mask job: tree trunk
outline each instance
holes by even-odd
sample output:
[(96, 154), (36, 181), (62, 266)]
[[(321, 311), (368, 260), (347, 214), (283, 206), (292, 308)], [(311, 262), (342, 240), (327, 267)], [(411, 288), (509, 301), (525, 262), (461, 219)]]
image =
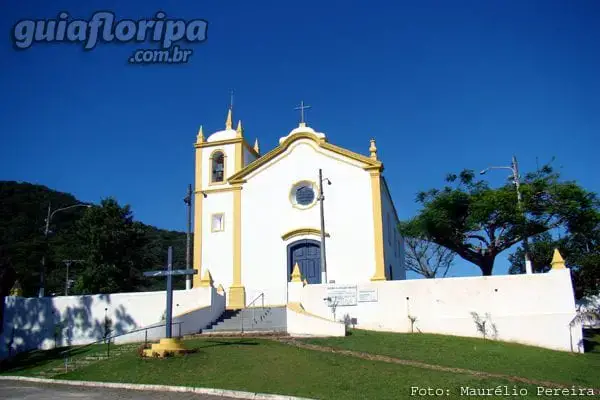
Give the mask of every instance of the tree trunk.
[(495, 257), (484, 257), (478, 265), (480, 267), (483, 276), (491, 276), (494, 264), (494, 261)]

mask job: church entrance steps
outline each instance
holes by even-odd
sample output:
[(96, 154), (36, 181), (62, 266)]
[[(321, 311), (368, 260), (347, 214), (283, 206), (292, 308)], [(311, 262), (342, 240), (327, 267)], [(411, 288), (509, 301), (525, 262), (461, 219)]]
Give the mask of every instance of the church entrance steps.
[(208, 334), (221, 333), (270, 332), (276, 332), (285, 333), (287, 330), (287, 314), (286, 307), (257, 307), (235, 310), (227, 310), (214, 322), (209, 326), (199, 332), (204, 335)]

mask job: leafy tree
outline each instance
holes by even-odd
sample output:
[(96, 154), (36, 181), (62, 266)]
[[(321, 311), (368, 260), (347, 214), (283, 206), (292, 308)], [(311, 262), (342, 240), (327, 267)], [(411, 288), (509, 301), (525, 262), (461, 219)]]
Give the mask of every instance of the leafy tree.
[(79, 275), (75, 284), (75, 292), (80, 294), (109, 293), (131, 291), (141, 282), (141, 275), (139, 267), (143, 263), (144, 257), (141, 251), (147, 242), (141, 224), (133, 221), (133, 216), (129, 206), (120, 206), (115, 199), (110, 198), (102, 201), (100, 206), (89, 210), (77, 223), (77, 232), (82, 249), (85, 255), (85, 268)]
[(447, 185), (442, 188), (419, 193), (417, 200), (424, 207), (414, 219), (400, 223), (400, 230), (407, 237), (424, 238), (452, 250), (464, 259), (477, 265), (481, 270), (483, 275), (491, 275), (497, 255), (527, 237), (537, 235), (556, 227), (562, 227), (569, 230), (583, 223), (585, 217), (599, 208), (595, 194), (588, 192), (575, 183), (561, 181), (558, 174), (554, 172), (550, 166), (545, 166), (539, 171), (525, 175), (521, 183), (521, 192), (523, 196), (523, 213), (517, 205), (515, 187), (511, 181), (499, 188), (491, 188), (486, 181), (476, 179), (473, 170), (464, 170), (459, 175), (451, 174), (447, 176)]
[[(95, 212), (96, 209), (74, 208), (67, 211), (58, 213), (52, 218), (47, 243), (44, 239), (44, 230), (48, 204), (55, 210), (81, 202), (71, 194), (54, 191), (44, 186), (11, 181), (0, 181), (0, 247), (6, 259), (10, 258), (12, 268), (8, 269), (6, 262), (0, 263), (0, 287), (7, 286), (9, 291), (17, 278), (21, 284), (24, 296), (37, 296), (40, 279), (39, 275), (42, 256), (46, 253), (46, 295), (63, 294), (65, 282), (65, 265), (62, 260), (71, 259), (79, 259), (89, 261), (91, 240), (90, 227), (87, 232), (79, 232), (81, 227), (78, 223), (86, 214), (87, 222), (91, 217), (85, 212)], [(91, 287), (72, 288), (69, 293), (78, 294), (75, 289), (80, 289), (82, 293), (92, 293), (101, 287), (107, 289), (115, 287), (115, 276), (118, 282), (126, 281), (129, 283), (116, 285), (127, 291), (164, 290), (165, 284), (163, 279), (144, 278), (139, 275), (142, 271), (159, 269), (166, 264), (167, 246), (173, 246), (175, 266), (183, 266), (185, 262), (185, 248), (186, 238), (185, 233), (160, 229), (130, 220), (126, 225), (126, 231), (134, 227), (142, 236), (138, 247), (129, 251), (117, 252), (109, 246), (102, 247), (106, 254), (98, 257), (102, 259), (111, 259), (111, 263), (97, 263), (99, 269), (95, 272), (91, 264), (76, 263), (71, 265), (70, 275), (74, 280), (96, 278)], [(185, 277), (174, 277), (174, 288), (185, 288)], [(111, 264), (118, 270), (106, 274), (107, 283), (102, 281), (105, 277), (100, 271), (104, 268), (110, 269)], [(120, 268), (126, 268), (136, 279), (118, 277), (122, 274), (127, 276)], [(92, 221), (102, 226), (103, 218)]]
[[(558, 249), (565, 260), (565, 264), (571, 269), (575, 292), (577, 298), (600, 293), (600, 213), (595, 213), (586, 213), (585, 220), (571, 228), (572, 232), (567, 232), (563, 237), (555, 239), (548, 233), (535, 237), (530, 245), (530, 255), (534, 272), (545, 272), (549, 270), (554, 248)], [(509, 273), (520, 273), (524, 272), (523, 248), (519, 247), (509, 258), (511, 265)]]
[(427, 278), (445, 277), (447, 274), (453, 262), (455, 254), (446, 248), (429, 241), (416, 238), (405, 238), (405, 264), (407, 269)]

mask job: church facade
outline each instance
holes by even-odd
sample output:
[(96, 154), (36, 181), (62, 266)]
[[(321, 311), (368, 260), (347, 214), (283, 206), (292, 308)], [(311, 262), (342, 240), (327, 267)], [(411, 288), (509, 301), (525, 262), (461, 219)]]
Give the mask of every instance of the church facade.
[[(195, 143), (194, 236), (194, 252), (193, 267), (199, 272), (194, 277), (194, 288), (210, 279), (226, 291), (228, 309), (243, 308), (260, 296), (259, 305), (287, 305), (287, 287), (296, 264), (306, 284), (334, 283), (339, 284), (355, 284), (360, 282), (405, 279), (403, 239), (397, 230), (398, 217), (386, 181), (382, 175), (383, 165), (377, 156), (375, 141), (371, 140), (368, 155), (359, 154), (332, 144), (323, 133), (317, 132), (303, 122), (280, 140), (277, 147), (261, 155), (257, 140), (252, 147), (245, 137), (240, 121), (233, 129), (231, 108), (228, 113), (224, 129), (205, 137), (201, 127)], [(321, 183), (323, 188), (326, 274), (321, 269), (321, 211), (319, 197)], [(318, 178), (321, 169), (323, 179)]]

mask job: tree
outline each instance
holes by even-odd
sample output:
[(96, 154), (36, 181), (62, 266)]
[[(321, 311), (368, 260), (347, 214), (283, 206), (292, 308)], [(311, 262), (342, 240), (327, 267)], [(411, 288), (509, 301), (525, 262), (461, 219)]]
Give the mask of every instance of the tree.
[(455, 254), (446, 248), (429, 241), (416, 238), (405, 238), (405, 264), (407, 269), (428, 278), (444, 277), (448, 274), (449, 269), (453, 262)]
[[(580, 222), (571, 226), (571, 231), (566, 231), (561, 238), (554, 239), (548, 232), (535, 237), (530, 245), (530, 254), (534, 272), (545, 272), (549, 270), (552, 256), (554, 249), (558, 249), (565, 260), (565, 264), (571, 269), (576, 298), (580, 298), (591, 295), (596, 295), (600, 293), (600, 212), (588, 212)], [(524, 272), (523, 248), (519, 247), (509, 258), (511, 265), (509, 273), (520, 273)]]
[(523, 213), (517, 205), (515, 187), (511, 181), (499, 188), (491, 188), (486, 181), (476, 180), (474, 172), (470, 170), (464, 170), (459, 175), (451, 174), (447, 176), (447, 185), (443, 188), (419, 193), (417, 200), (423, 207), (419, 214), (411, 220), (401, 223), (400, 228), (405, 237), (421, 237), (445, 247), (456, 253), (464, 259), (477, 265), (481, 270), (483, 275), (491, 275), (496, 256), (520, 241), (525, 237), (534, 236), (556, 227), (562, 227), (568, 230), (584, 221), (586, 215), (598, 209), (598, 201), (594, 193), (590, 193), (573, 182), (563, 182), (550, 166), (544, 166), (541, 170), (526, 175), (521, 184), (521, 192), (523, 196)]
[(147, 243), (141, 224), (133, 221), (133, 216), (129, 206), (120, 206), (115, 199), (110, 198), (102, 201), (100, 206), (89, 210), (82, 219), (77, 222), (77, 231), (84, 255), (85, 265), (84, 270), (77, 276), (74, 292), (80, 294), (113, 293), (117, 292), (131, 291), (142, 282), (141, 274), (139, 267), (143, 264), (144, 256), (141, 250)]

